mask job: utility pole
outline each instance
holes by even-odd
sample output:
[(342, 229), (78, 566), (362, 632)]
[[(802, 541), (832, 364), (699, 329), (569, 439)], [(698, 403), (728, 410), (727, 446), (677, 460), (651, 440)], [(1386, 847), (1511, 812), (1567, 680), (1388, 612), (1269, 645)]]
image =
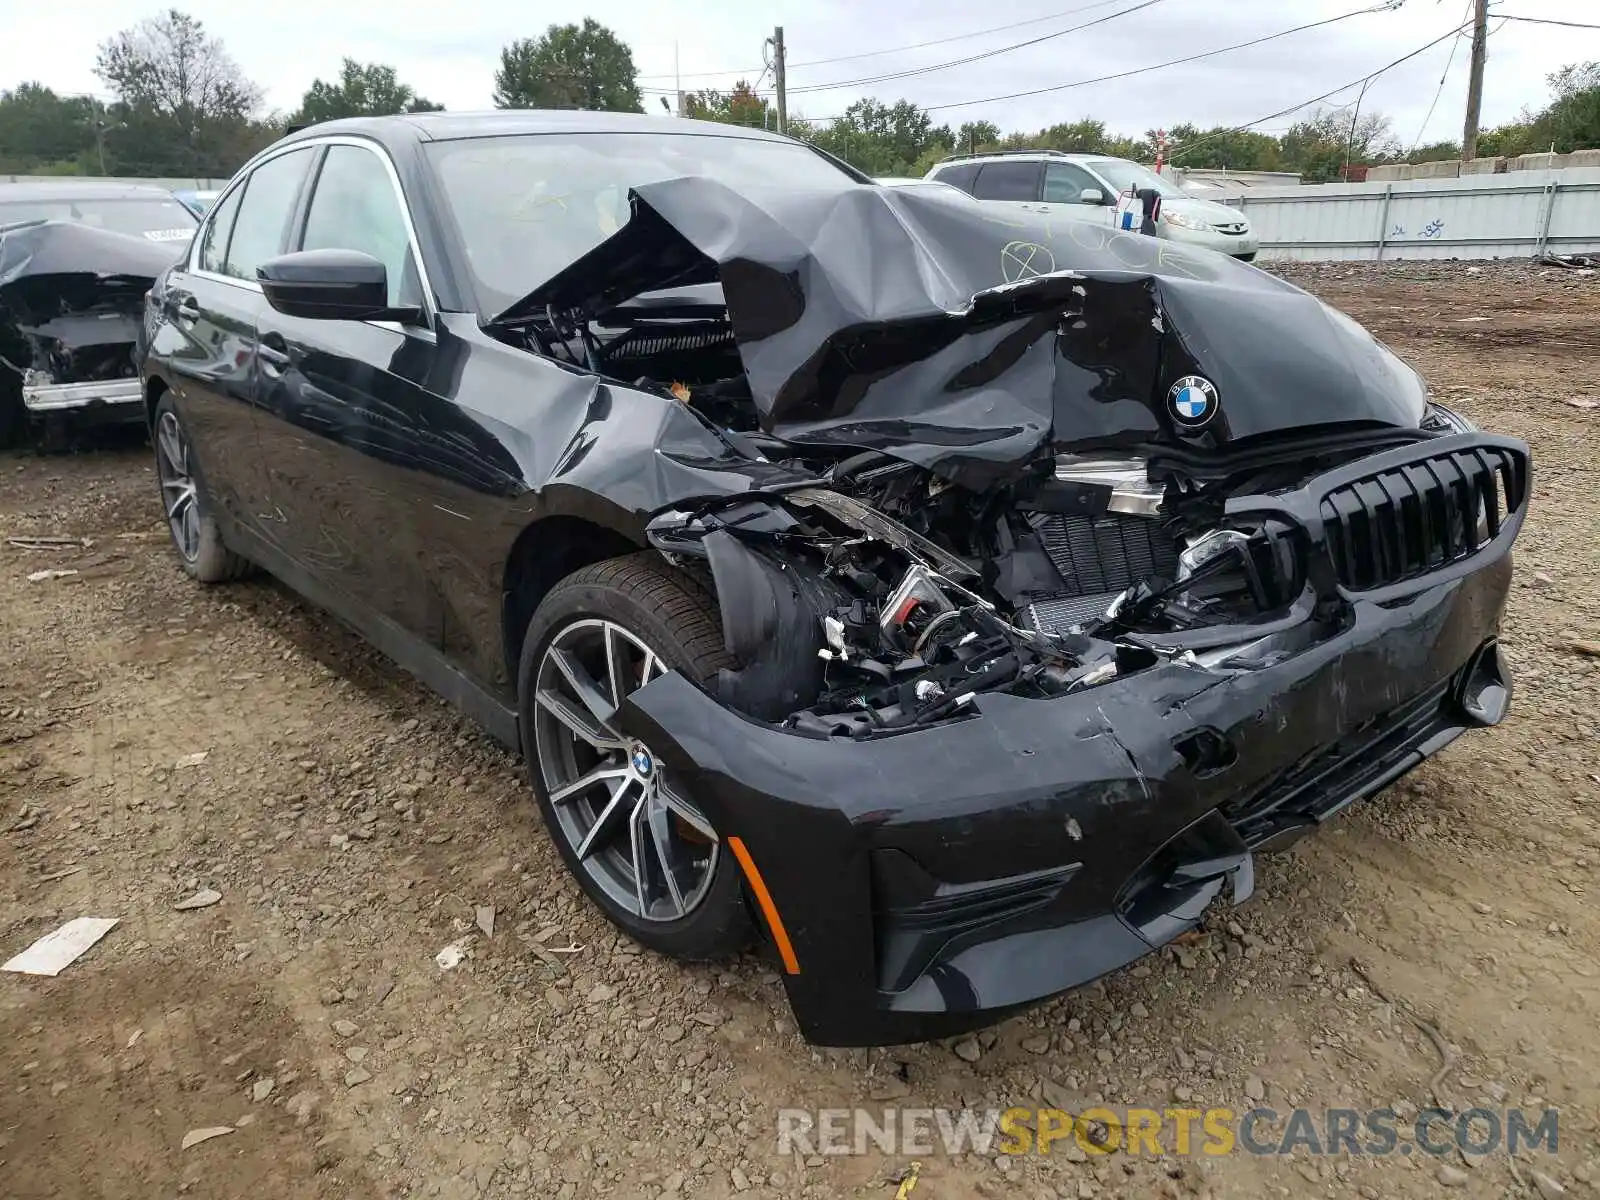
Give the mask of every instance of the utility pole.
[(97, 108), (92, 119), (100, 172), (102, 176), (108, 175), (105, 141), (105, 123)]
[[(110, 128), (105, 119), (105, 112), (96, 97), (85, 95), (89, 105), (89, 110), (87, 119), (94, 137), (99, 167), (101, 176), (108, 175), (106, 152), (106, 134)], [(124, 123), (119, 123), (113, 128), (124, 128)]]
[(1488, 0), (1475, 0), (1472, 52), (1461, 157), (1464, 162), (1476, 158), (1486, 56), (1488, 13)]
[(783, 26), (777, 26), (770, 43), (773, 48), (773, 69), (775, 82), (778, 132), (785, 135), (787, 128), (786, 85), (785, 52)]

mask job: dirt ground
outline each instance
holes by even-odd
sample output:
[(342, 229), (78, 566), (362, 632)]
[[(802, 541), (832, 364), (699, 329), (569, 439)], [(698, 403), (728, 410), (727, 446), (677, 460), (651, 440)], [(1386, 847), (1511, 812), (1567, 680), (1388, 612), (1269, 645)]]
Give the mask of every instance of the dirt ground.
[[(8, 1198), (634, 1196), (894, 1196), (908, 1157), (776, 1155), (777, 1108), (1071, 1104), (1395, 1108), (1404, 1120), (1426, 1106), (1560, 1108), (1560, 1151), (1478, 1159), (1362, 1156), (924, 1155), (913, 1200), (1016, 1194), (1023, 1197), (1588, 1196), (1600, 1189), (1600, 773), (1599, 660), (1572, 651), (1573, 639), (1600, 639), (1600, 471), (1600, 276), (1514, 266), (1300, 267), (1294, 277), (1354, 314), (1422, 368), (1438, 395), (1487, 427), (1529, 439), (1536, 453), (1533, 511), (1520, 543), (1504, 643), (1518, 680), (1514, 715), (1501, 729), (1469, 736), (1316, 839), (1261, 864), (1258, 896), (1190, 943), (956, 1046), (825, 1052), (797, 1038), (772, 967), (756, 955), (721, 968), (682, 968), (621, 942), (563, 872), (510, 756), (360, 642), (268, 580), (202, 590), (175, 569), (143, 446), (0, 461), (0, 960), (72, 916), (120, 917), (109, 936), (56, 979), (0, 974), (0, 1195)], [(43, 551), (5, 543), (16, 535), (81, 535), (92, 545)], [(470, 959), (446, 973), (433, 956), (470, 933)], [(214, 906), (177, 912), (173, 904), (205, 887), (222, 893)], [(186, 1132), (219, 1125), (234, 1131), (182, 1150)], [(493, 936), (473, 931), (478, 906), (494, 907)], [(78, 574), (30, 583), (46, 567)]]

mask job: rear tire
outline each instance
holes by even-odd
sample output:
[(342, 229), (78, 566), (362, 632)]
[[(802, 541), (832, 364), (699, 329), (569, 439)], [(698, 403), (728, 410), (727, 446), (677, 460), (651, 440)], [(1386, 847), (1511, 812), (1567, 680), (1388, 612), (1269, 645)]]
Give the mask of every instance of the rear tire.
[[(695, 579), (665, 564), (653, 551), (597, 563), (568, 575), (544, 597), (530, 620), (518, 668), (519, 719), (531, 785), (552, 839), (577, 883), (614, 924), (644, 946), (685, 961), (725, 958), (743, 948), (753, 935), (737, 862), (690, 797), (678, 791), (647, 748), (620, 736), (601, 719), (617, 699), (671, 668), (702, 684), (736, 663), (724, 648), (715, 601)], [(592, 741), (574, 732), (573, 721), (587, 729)], [(579, 675), (585, 687), (573, 688), (571, 671)], [(584, 694), (590, 698), (590, 709), (576, 707)], [(565, 700), (567, 717), (553, 715)]]
[(197, 454), (169, 393), (163, 395), (156, 406), (152, 434), (162, 506), (175, 550), (185, 572), (202, 583), (213, 584), (236, 581), (252, 572), (252, 562), (227, 548), (215, 518), (208, 512), (204, 489), (200, 486)]

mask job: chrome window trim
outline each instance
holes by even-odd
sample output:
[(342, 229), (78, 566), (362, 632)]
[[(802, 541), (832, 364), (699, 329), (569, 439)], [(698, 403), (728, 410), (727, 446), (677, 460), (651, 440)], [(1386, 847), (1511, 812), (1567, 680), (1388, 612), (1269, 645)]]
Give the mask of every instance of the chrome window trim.
[[(426, 325), (421, 327), (403, 326), (393, 321), (363, 322), (406, 332), (419, 332), (424, 328), (431, 332), (438, 310), (426, 264), (422, 255), (414, 221), (396, 168), (386, 149), (373, 140), (349, 135), (330, 134), (295, 141), (263, 152), (250, 162), (217, 198), (209, 209), (206, 230), (210, 227), (209, 219), (235, 189), (242, 186), (254, 171), (272, 159), (308, 147), (342, 145), (365, 149), (377, 157), (385, 169), (403, 218), (411, 252), (416, 263)], [(260, 293), (262, 289), (258, 282), (203, 269), (198, 264), (202, 232), (196, 234), (185, 262), (186, 271), (201, 278), (233, 285)], [(315, 200), (315, 179), (311, 199)]]

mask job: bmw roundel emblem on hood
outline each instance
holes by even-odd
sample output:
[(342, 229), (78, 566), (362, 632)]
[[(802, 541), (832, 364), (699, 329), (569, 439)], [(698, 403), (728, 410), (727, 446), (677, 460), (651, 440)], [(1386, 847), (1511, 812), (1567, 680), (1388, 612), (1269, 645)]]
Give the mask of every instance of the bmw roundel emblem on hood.
[(1176, 381), (1168, 392), (1168, 408), (1175, 422), (1184, 430), (1196, 430), (1205, 425), (1216, 415), (1220, 405), (1220, 399), (1216, 388), (1210, 381), (1200, 376), (1186, 376)]

